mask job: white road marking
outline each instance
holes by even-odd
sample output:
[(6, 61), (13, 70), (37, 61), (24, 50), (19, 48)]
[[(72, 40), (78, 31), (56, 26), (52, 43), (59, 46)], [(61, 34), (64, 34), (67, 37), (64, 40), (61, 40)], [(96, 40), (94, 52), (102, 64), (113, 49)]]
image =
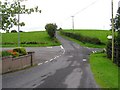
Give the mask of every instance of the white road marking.
[(50, 61), (53, 61), (55, 59), (50, 59)]
[(45, 63), (48, 63), (48, 61), (45, 61)]
[(88, 61), (85, 59), (83, 59), (83, 62)]
[(53, 58), (56, 59), (56, 58), (57, 57)]
[(60, 45), (61, 49), (64, 49), (62, 45)]
[(46, 47), (49, 48), (53, 48), (51, 47)]
[(74, 57), (72, 56), (67, 56), (70, 57)]
[(38, 63), (38, 65), (42, 65), (44, 63)]
[(56, 58), (59, 58), (59, 56), (56, 56)]
[[(60, 56), (57, 56), (53, 58), (48, 61), (43, 62), (46, 63), (48, 63), (50, 60), (50, 62), (56, 59), (57, 58), (61, 57), (63, 55), (58, 55)], [(65, 50), (61, 44), (60, 46), (62, 50), (63, 48), (63, 53), (62, 54), (66, 53), (65, 52)], [(44, 64), (42, 63), (38, 63), (38, 65)], [(49, 48), (53, 48), (51, 47), (46, 47)]]

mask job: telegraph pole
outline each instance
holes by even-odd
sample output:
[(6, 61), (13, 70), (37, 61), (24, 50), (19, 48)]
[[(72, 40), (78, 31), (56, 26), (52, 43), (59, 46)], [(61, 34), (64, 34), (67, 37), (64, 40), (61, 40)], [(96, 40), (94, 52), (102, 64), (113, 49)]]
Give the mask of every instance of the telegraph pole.
[(74, 31), (74, 16), (70, 16), (72, 17), (72, 28)]
[(19, 26), (20, 18), (20, 6), (19, 8), (20, 3), (19, 0), (18, 1), (18, 47), (20, 47), (20, 24)]
[(111, 7), (112, 11), (112, 61), (114, 61), (114, 24), (113, 11), (113, 0), (111, 0), (111, 5), (112, 9)]

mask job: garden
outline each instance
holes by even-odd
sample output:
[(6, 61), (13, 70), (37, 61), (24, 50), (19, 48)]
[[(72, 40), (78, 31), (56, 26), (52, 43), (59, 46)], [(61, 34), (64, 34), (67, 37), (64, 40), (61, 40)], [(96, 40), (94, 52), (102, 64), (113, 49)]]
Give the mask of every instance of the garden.
[(32, 66), (36, 65), (37, 63), (35, 59), (34, 53), (35, 54), (34, 52), (26, 52), (25, 48), (21, 47), (19, 47), (9, 50), (5, 50), (1, 52), (2, 60), (2, 62), (0, 62), (2, 66), (1, 69), (2, 67), (1, 71), (2, 69), (2, 74), (15, 71), (18, 70), (19, 70)]

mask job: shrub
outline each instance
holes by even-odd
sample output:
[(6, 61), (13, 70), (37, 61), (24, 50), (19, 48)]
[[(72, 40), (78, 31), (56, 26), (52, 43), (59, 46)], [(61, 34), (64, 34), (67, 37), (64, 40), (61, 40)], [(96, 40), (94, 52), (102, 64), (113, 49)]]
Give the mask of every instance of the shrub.
[(107, 57), (111, 59), (112, 57), (112, 47), (111, 49), (112, 45), (111, 41), (108, 41), (106, 49)]
[(95, 38), (84, 36), (80, 34), (72, 33), (68, 32), (60, 31), (60, 33), (71, 38), (81, 41), (83, 43), (87, 43), (96, 44), (100, 45), (98, 44), (102, 44), (102, 42), (97, 38)]
[(57, 25), (55, 24), (49, 23), (51, 24), (47, 24), (45, 27), (46, 30), (48, 34), (51, 38), (54, 38), (55, 37), (55, 33), (57, 29)]
[(7, 52), (11, 53), (13, 57), (19, 57), (19, 53), (15, 51), (11, 50), (7, 50)]
[(17, 31), (16, 30), (12, 30), (11, 33), (17, 33)]
[(10, 52), (6, 51), (2, 51), (2, 57), (8, 56), (12, 56), (12, 54)]
[(17, 52), (21, 55), (26, 55), (27, 53), (25, 48), (21, 47), (18, 47), (12, 50), (15, 52)]
[(20, 31), (18, 32), (22, 32), (24, 31)]

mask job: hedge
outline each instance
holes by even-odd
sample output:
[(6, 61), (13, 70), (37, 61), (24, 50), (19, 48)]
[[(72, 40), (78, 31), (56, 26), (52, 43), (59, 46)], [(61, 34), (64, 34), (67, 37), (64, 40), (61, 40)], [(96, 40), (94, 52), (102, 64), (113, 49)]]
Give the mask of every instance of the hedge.
[(85, 43), (98, 44), (96, 45), (104, 44), (97, 38), (95, 38), (81, 35), (81, 34), (72, 33), (68, 32), (60, 31), (61, 34), (69, 37), (77, 40), (83, 42), (81, 43)]

